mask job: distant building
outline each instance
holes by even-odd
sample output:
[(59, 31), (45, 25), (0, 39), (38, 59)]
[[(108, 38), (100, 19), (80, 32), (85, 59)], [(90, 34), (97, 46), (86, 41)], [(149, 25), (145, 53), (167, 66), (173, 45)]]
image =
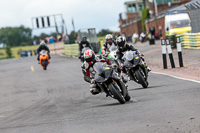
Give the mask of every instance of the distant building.
[[(124, 14), (120, 13), (119, 16), (120, 33), (122, 34), (124, 34), (127, 36), (125, 37), (132, 36), (132, 34), (136, 32), (137, 34), (138, 32), (138, 34), (142, 32), (141, 16), (141, 12), (144, 8), (144, 6), (142, 0), (137, 0), (133, 1), (129, 1), (124, 3), (126, 8), (126, 17), (124, 20), (122, 16)], [(147, 3), (145, 3), (147, 7), (149, 6), (147, 1), (145, 2)]]
[[(147, 9), (148, 7), (151, 14), (150, 15), (150, 19), (146, 21), (146, 30), (148, 33), (149, 25), (150, 25), (154, 26), (156, 29), (156, 31), (158, 31), (160, 26), (161, 27), (164, 28), (164, 18), (163, 14), (164, 14), (168, 11), (165, 11), (180, 6), (192, 0), (156, 0), (157, 2), (157, 9), (158, 13), (156, 17), (155, 12), (155, 7), (153, 2), (148, 2), (151, 1), (155, 1), (153, 0), (145, 0), (145, 3), (143, 3), (143, 0), (132, 0), (134, 1), (129, 1), (124, 3), (126, 8), (126, 18), (123, 18), (122, 15), (124, 14), (120, 13), (119, 16), (119, 21), (120, 33), (126, 35), (126, 37), (131, 36), (135, 33), (140, 34), (142, 31), (142, 27), (141, 14), (142, 8), (143, 10), (145, 5)], [(162, 32), (163, 36), (165, 33), (165, 32), (163, 29)]]

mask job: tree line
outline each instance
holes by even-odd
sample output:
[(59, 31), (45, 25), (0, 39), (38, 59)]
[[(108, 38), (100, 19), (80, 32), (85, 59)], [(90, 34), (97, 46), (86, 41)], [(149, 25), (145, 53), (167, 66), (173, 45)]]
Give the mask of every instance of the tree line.
[(30, 45), (32, 42), (32, 30), (29, 28), (27, 28), (23, 26), (18, 26), (20, 27), (9, 27), (1, 28), (0, 31), (0, 43), (2, 43), (8, 45), (12, 47), (13, 46), (21, 46)]
[[(58, 34), (59, 33), (52, 33), (50, 34), (42, 33), (38, 36), (32, 36), (32, 29), (22, 25), (18, 27), (8, 27), (0, 28), (0, 44), (2, 43), (7, 45), (8, 46), (12, 47), (17, 46), (24, 46), (33, 45), (34, 41), (37, 45), (38, 43), (39, 45), (40, 39), (44, 39), (49, 36), (53, 36), (55, 39)], [(114, 33), (115, 34), (119, 34), (111, 31), (107, 29), (103, 29), (97, 34), (98, 38), (100, 36), (105, 36), (106, 34), (110, 34)], [(74, 42), (70, 40), (76, 40), (78, 33), (73, 31), (67, 36), (69, 36), (70, 42)], [(63, 35), (61, 34), (60, 34), (61, 36)]]

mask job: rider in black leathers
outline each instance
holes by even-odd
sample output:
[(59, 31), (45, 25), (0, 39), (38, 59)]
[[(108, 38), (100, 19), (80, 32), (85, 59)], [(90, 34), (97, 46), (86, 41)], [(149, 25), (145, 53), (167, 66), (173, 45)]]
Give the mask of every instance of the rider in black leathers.
[[(117, 61), (118, 61), (123, 73), (126, 73), (125, 67), (123, 66), (123, 62), (122, 58), (125, 52), (128, 51), (136, 51), (136, 55), (137, 54), (140, 56), (143, 56), (144, 55), (140, 53), (140, 51), (135, 48), (131, 45), (128, 45), (126, 42), (126, 41), (125, 37), (121, 36), (119, 36), (116, 40), (116, 41), (118, 48), (117, 53), (116, 51), (117, 57)], [(147, 71), (151, 71), (151, 70), (147, 65)], [(142, 57), (142, 58), (144, 62), (144, 58)]]
[(129, 51), (136, 51), (138, 55), (140, 52), (138, 50), (131, 45), (128, 45), (126, 42), (125, 37), (121, 36), (119, 36), (116, 41), (118, 48), (117, 52), (116, 52), (119, 64), (120, 63), (124, 62), (122, 60), (122, 58), (124, 54), (124, 52)]

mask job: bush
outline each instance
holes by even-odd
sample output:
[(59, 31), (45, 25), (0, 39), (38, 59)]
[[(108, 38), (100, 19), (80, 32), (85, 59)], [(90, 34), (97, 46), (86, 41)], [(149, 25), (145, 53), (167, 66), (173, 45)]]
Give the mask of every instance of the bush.
[(148, 8), (144, 8), (142, 11), (142, 30), (145, 34), (146, 32), (145, 20), (149, 18), (149, 9)]
[(20, 49), (22, 48), (18, 49), (17, 54), (20, 55), (20, 52), (24, 50)]
[(5, 54), (1, 52), (0, 51), (0, 56), (3, 56)]
[(12, 57), (12, 53), (11, 48), (12, 47), (8, 46), (6, 48), (6, 53), (8, 57)]

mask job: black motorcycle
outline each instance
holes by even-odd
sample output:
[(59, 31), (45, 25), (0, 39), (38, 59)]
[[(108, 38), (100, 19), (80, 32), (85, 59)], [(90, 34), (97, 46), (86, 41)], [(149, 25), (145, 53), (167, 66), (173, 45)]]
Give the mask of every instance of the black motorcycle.
[(131, 98), (128, 93), (127, 88), (115, 71), (110, 66), (105, 63), (100, 62), (96, 62), (93, 67), (95, 72), (95, 78), (94, 76), (95, 81), (100, 89), (101, 89), (101, 92), (104, 92), (109, 96), (116, 99), (122, 104), (126, 103), (125, 102), (130, 100)]
[(131, 80), (133, 80), (138, 83), (142, 85), (144, 89), (148, 87), (148, 83), (147, 79), (148, 77), (147, 66), (146, 66), (144, 61), (143, 61), (142, 57), (140, 57), (137, 53), (136, 55), (136, 51), (127, 51), (124, 55), (122, 59), (124, 60), (124, 63), (123, 64), (125, 68), (127, 73)]

